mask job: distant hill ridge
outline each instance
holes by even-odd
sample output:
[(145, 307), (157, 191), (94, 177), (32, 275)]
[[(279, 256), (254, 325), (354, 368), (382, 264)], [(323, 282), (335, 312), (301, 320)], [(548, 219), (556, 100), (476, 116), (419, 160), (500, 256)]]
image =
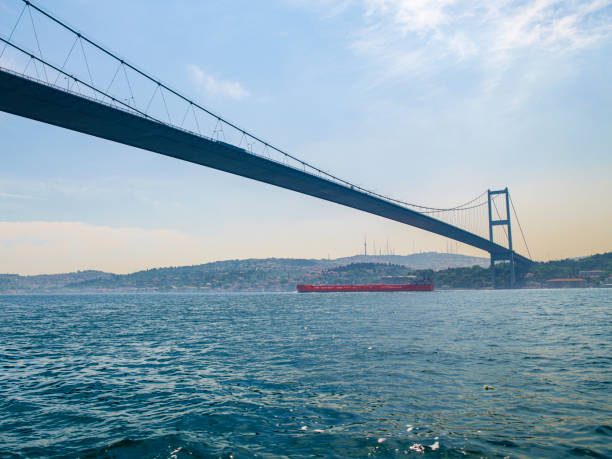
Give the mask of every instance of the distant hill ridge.
[[(380, 282), (389, 276), (405, 276), (410, 274), (433, 279), (436, 289), (468, 289), (491, 288), (491, 278), (487, 259), (461, 255), (430, 253), (402, 256), (358, 256), (329, 260), (268, 258), (264, 259), (228, 260), (190, 266), (157, 268), (121, 275), (90, 270), (72, 273), (29, 276), (10, 274), (0, 275), (0, 293), (156, 292), (175, 291), (181, 292), (264, 291), (294, 291), (297, 283), (327, 284), (342, 283), (369, 283)], [(585, 257), (536, 263), (529, 267), (529, 271), (517, 272), (517, 286), (530, 288), (549, 287), (549, 279), (585, 277), (584, 283), (589, 287), (612, 287), (612, 251)], [(496, 277), (501, 281), (495, 287), (509, 287), (509, 267), (507, 263), (496, 264)]]
[(487, 267), (490, 262), (489, 258), (475, 257), (466, 255), (434, 252), (423, 252), (406, 255), (358, 255), (336, 259), (332, 261), (339, 264), (362, 263), (388, 263), (400, 265), (415, 269), (429, 269), (438, 270), (450, 268), (478, 266)]
[(296, 281), (304, 281), (315, 277), (324, 270), (354, 263), (367, 263), (395, 265), (415, 270), (422, 269), (430, 269), (437, 270), (457, 267), (488, 266), (488, 259), (457, 254), (426, 252), (409, 255), (358, 255), (336, 259), (302, 259), (280, 258), (231, 260), (216, 261), (199, 265), (155, 268), (122, 275), (90, 270), (71, 273), (24, 276), (13, 274), (0, 274), (0, 292), (5, 293), (124, 290), (165, 290), (197, 288), (207, 290), (235, 290), (239, 289), (268, 290), (284, 290), (293, 289)]

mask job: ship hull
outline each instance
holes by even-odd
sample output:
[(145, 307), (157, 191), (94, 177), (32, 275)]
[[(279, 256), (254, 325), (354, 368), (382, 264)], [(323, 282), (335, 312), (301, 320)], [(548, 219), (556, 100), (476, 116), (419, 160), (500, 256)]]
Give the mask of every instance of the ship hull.
[(303, 284), (297, 285), (297, 290), (299, 293), (332, 292), (396, 292), (415, 291), (420, 292), (429, 291), (433, 291), (434, 287), (432, 283), (425, 284), (376, 284), (354, 285), (309, 285)]

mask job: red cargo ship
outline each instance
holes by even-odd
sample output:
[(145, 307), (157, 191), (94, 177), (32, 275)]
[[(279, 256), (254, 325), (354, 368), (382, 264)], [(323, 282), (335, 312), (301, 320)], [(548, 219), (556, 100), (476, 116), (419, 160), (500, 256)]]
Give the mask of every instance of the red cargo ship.
[(352, 285), (308, 285), (302, 284), (296, 286), (299, 293), (316, 292), (386, 292), (409, 291), (434, 291), (434, 284), (430, 281), (426, 283), (404, 284), (374, 284)]

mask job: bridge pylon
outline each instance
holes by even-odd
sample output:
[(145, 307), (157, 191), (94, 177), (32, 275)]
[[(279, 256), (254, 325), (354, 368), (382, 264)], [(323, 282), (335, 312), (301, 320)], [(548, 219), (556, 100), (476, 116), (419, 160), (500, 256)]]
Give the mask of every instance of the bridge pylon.
[[(495, 261), (508, 260), (510, 265), (510, 286), (514, 289), (516, 279), (514, 255), (512, 241), (511, 225), (510, 206), (510, 200), (507, 186), (504, 190), (488, 190), (489, 237), (490, 241), (494, 243), (494, 232), (493, 230), (495, 226), (507, 227), (508, 250), (506, 253), (500, 254), (490, 253), (491, 260), (490, 265), (492, 286), (495, 288)], [(505, 195), (505, 208), (506, 212), (505, 219), (501, 217), (493, 200), (494, 195)], [(498, 217), (496, 220), (493, 216), (492, 206), (495, 206), (495, 210)]]

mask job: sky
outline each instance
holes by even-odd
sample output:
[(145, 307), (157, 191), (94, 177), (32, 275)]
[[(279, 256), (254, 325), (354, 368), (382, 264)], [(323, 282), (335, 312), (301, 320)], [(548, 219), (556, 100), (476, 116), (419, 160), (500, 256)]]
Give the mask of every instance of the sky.
[[(393, 0), (141, 1), (41, 0), (36, 3), (127, 60), (206, 107), (301, 158), (360, 185), (403, 200), (434, 207), (452, 207), (491, 189), (509, 188), (533, 259), (542, 261), (612, 251), (612, 1), (596, 0), (575, 1)], [(371, 250), (389, 247), (397, 254), (431, 251), (487, 256), (485, 252), (398, 223), (287, 190), (0, 112), (0, 273), (38, 274), (93, 269), (122, 273), (155, 267), (198, 264), (216, 260), (271, 257), (334, 258), (362, 252), (365, 237)], [(0, 0), (0, 35), (7, 38), (23, 6), (20, 0)], [(67, 55), (69, 43), (40, 35), (43, 52)], [(27, 20), (16, 30), (15, 39), (27, 41)], [(527, 255), (514, 223), (515, 247)], [(10, 54), (0, 57), (0, 66), (12, 66)]]

